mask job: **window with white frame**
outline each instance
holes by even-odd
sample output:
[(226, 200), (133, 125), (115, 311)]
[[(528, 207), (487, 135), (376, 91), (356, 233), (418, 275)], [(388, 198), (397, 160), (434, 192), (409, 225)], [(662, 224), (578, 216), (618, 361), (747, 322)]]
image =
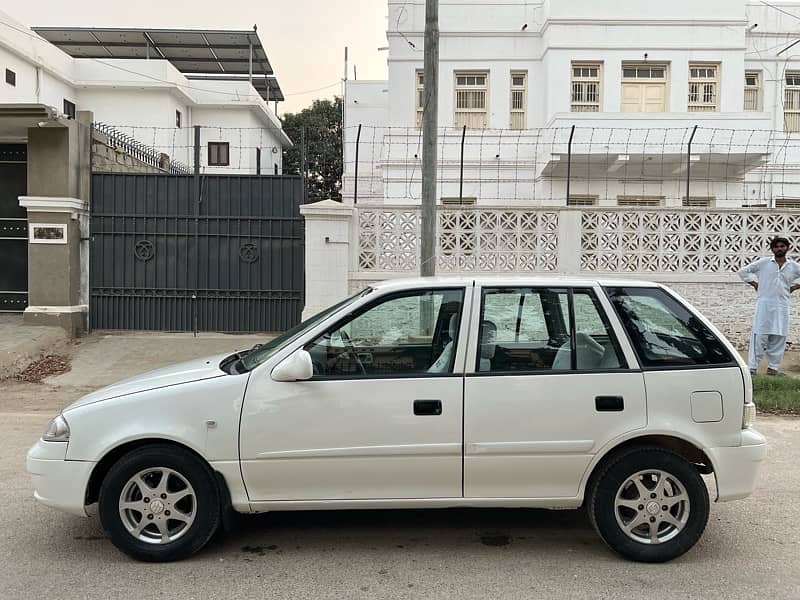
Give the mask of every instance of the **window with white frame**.
[(756, 112), (761, 111), (761, 71), (745, 71), (745, 77), (744, 100), (744, 110)]
[(598, 203), (598, 195), (573, 195), (571, 194), (567, 200), (567, 206), (583, 207), (588, 206), (596, 206)]
[(635, 196), (617, 196), (617, 205), (623, 207), (660, 207), (664, 205), (665, 198), (662, 196), (654, 196), (639, 195)]
[(718, 101), (718, 83), (719, 65), (711, 64), (689, 64), (689, 84), (688, 107), (688, 112), (715, 112), (719, 110)]
[(572, 65), (571, 90), (571, 112), (600, 112), (601, 98), (600, 92), (601, 86), (601, 63), (588, 63), (584, 64), (574, 63)]
[(469, 129), (484, 129), (488, 127), (488, 72), (455, 72), (455, 104), (454, 125), (458, 128), (465, 126)]
[(522, 130), (526, 128), (527, 85), (527, 71), (511, 71), (510, 99), (510, 128), (514, 130)]
[(784, 108), (785, 132), (800, 132), (800, 71), (787, 71), (785, 77)]
[(415, 74), (415, 96), (416, 118), (416, 127), (419, 128), (422, 126), (425, 99), (424, 94), (424, 72), (421, 70), (417, 70)]
[(641, 112), (650, 113), (666, 112), (668, 104), (667, 97), (668, 64), (649, 64), (623, 63), (622, 68), (621, 95), (621, 112)]

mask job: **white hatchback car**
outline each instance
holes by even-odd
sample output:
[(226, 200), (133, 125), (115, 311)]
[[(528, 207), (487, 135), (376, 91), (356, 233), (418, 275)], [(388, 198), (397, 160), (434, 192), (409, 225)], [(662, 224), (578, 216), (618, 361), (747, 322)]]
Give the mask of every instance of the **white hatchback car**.
[(282, 510), (435, 507), (510, 507), (577, 508), (585, 504), (597, 532), (612, 549), (631, 560), (667, 561), (689, 550), (701, 536), (709, 516), (709, 496), (702, 474), (715, 474), (717, 500), (741, 499), (753, 492), (757, 471), (766, 454), (766, 439), (752, 428), (755, 413), (749, 372), (736, 351), (708, 321), (667, 288), (651, 283), (553, 278), (498, 279), (434, 278), (381, 283), (337, 304), (268, 343), (231, 355), (201, 359), (147, 373), (89, 394), (65, 409), (28, 453), (27, 464), (39, 501), (81, 516), (97, 511), (114, 544), (137, 559), (160, 561), (187, 557), (204, 546), (231, 510), (246, 513)]

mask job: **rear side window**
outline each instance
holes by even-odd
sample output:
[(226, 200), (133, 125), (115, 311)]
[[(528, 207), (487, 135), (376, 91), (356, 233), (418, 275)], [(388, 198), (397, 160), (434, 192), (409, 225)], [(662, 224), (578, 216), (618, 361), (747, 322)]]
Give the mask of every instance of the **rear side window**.
[(678, 301), (662, 289), (654, 288), (613, 287), (606, 289), (609, 297), (632, 342), (643, 367), (681, 367), (699, 365), (717, 365), (733, 363), (733, 358), (723, 344), (700, 320)]

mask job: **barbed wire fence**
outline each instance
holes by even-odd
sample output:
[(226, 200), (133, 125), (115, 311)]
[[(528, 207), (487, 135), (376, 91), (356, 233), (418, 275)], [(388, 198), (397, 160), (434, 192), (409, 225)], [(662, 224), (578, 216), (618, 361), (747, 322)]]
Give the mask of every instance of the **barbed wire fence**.
[[(708, 207), (715, 208), (759, 207), (800, 208), (800, 136), (779, 131), (697, 127), (665, 128), (564, 127), (521, 130), (439, 128), (438, 193), (443, 204), (619, 206)], [(201, 174), (299, 175), (303, 178), (306, 202), (331, 199), (360, 204), (419, 204), (421, 196), (422, 131), (412, 127), (349, 126), (340, 130), (308, 127), (287, 133), (277, 128), (173, 127), (134, 127), (104, 124), (95, 127), (120, 145), (120, 151), (142, 157), (149, 164), (167, 157), (171, 172), (192, 173), (196, 163)]]

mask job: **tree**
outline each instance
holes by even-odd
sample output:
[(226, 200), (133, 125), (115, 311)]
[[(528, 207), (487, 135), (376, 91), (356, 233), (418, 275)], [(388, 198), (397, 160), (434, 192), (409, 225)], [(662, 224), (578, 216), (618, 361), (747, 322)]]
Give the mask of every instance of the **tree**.
[(283, 164), (284, 173), (301, 174), (301, 149), (304, 127), (305, 131), (306, 160), (308, 173), (307, 184), (307, 196), (309, 201), (329, 199), (341, 201), (342, 169), (342, 98), (336, 96), (334, 100), (314, 100), (312, 106), (297, 113), (285, 113), (283, 120), (283, 129), (295, 145), (284, 150)]

